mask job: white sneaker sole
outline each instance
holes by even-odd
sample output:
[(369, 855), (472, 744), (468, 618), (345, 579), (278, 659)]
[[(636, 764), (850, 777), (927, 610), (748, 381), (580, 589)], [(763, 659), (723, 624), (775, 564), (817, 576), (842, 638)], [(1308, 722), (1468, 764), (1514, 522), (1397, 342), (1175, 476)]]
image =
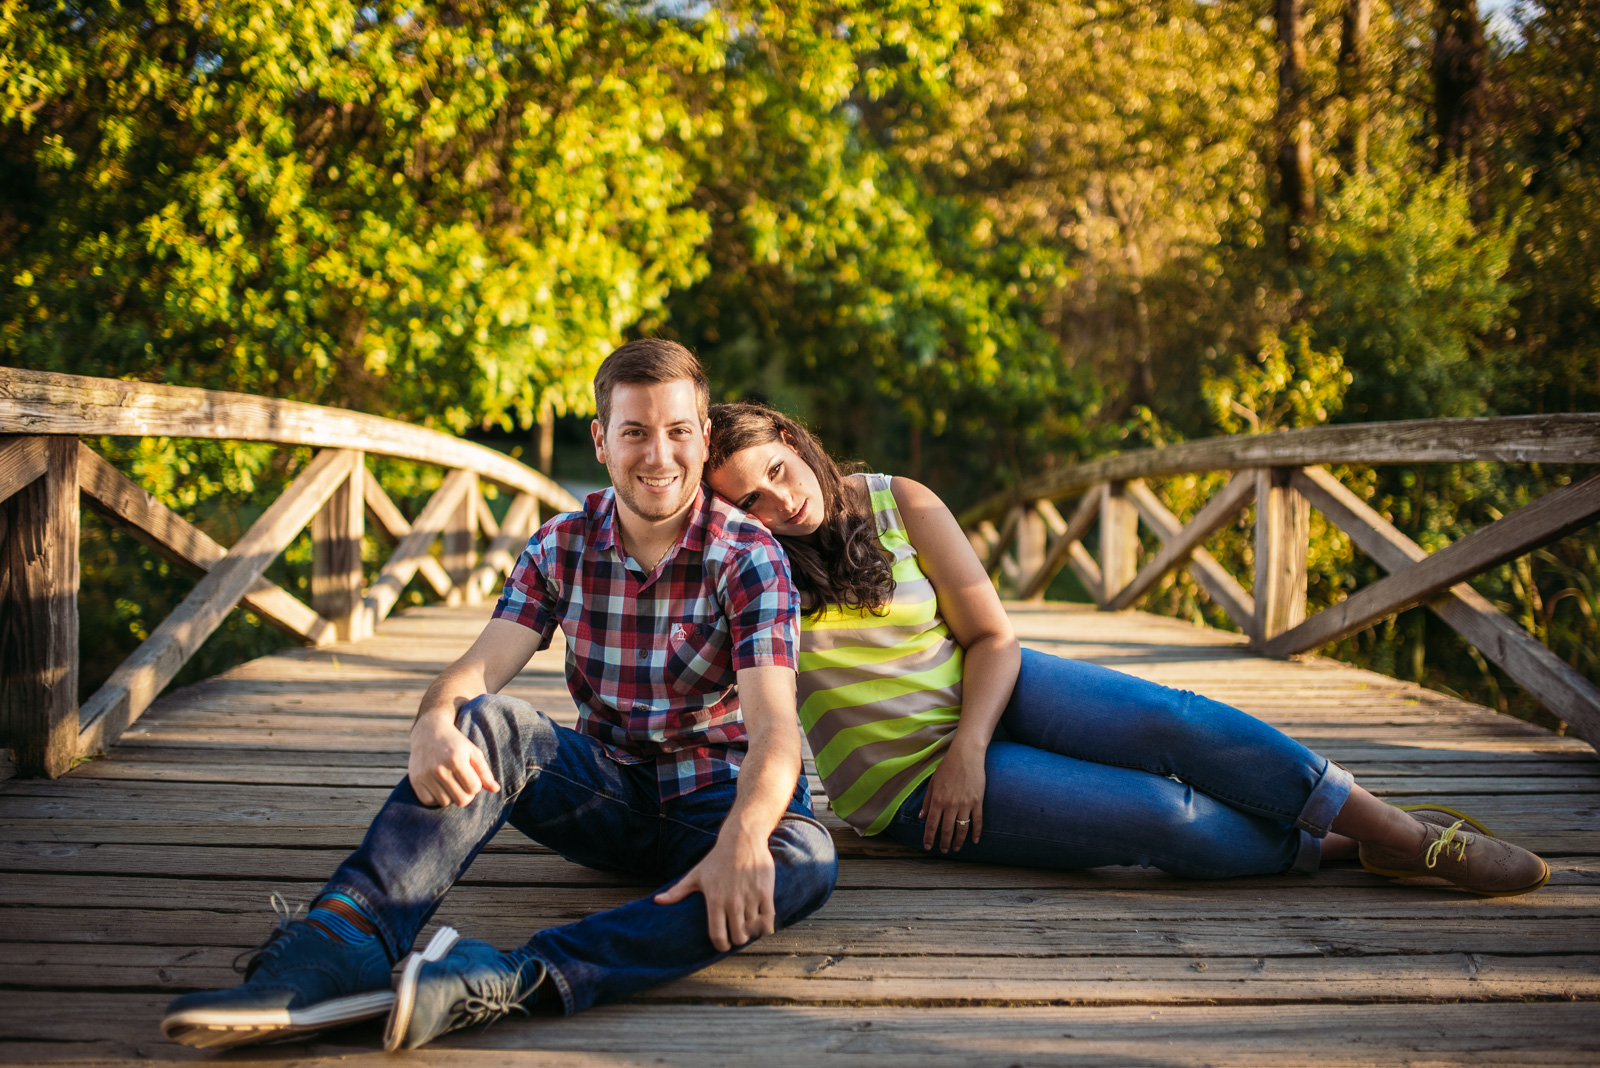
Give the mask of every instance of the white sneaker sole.
[(423, 964), (440, 961), (460, 938), (458, 932), (453, 927), (445, 926), (437, 930), (423, 951), (410, 954), (404, 964), (394, 995), (393, 1004), (385, 1030), (384, 1045), (386, 1052), (395, 1052), (400, 1049), (414, 1008), (418, 975)]
[(234, 1010), (213, 1008), (180, 1011), (164, 1018), (160, 1026), (168, 1039), (183, 1045), (205, 1049), (223, 1049), (246, 1044), (270, 1041), (346, 1025), (377, 1017), (389, 1011), (394, 1002), (393, 991), (375, 991), (332, 1000), (304, 1009), (262, 1009)]

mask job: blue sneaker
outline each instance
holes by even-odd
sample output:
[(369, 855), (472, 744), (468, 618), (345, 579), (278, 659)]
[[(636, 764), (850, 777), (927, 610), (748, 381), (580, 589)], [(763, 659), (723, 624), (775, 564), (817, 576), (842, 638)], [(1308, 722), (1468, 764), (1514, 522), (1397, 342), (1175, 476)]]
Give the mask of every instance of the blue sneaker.
[(527, 1014), (546, 972), (543, 962), (520, 951), (502, 952), (485, 942), (460, 938), (454, 928), (442, 927), (423, 951), (408, 956), (396, 988), (395, 999), (385, 1032), (385, 1049), (389, 1052), (420, 1047), (443, 1033), (481, 1023), (489, 1023), (513, 1011)]
[(393, 1003), (390, 962), (379, 938), (353, 945), (333, 942), (303, 921), (291, 922), (280, 912), (281, 922), (245, 967), (245, 982), (228, 990), (197, 992), (180, 996), (169, 1004), (160, 1027), (168, 1039), (188, 1046), (217, 1049), (284, 1038), (365, 1020), (387, 1013)]

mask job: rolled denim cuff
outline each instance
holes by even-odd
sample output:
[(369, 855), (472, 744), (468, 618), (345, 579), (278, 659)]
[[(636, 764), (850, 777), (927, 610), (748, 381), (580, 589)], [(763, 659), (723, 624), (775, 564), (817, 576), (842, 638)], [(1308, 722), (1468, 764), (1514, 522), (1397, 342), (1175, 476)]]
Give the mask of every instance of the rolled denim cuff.
[(1331, 828), (1331, 824), (1347, 800), (1354, 781), (1350, 772), (1334, 762), (1325, 760), (1325, 768), (1319, 781), (1313, 789), (1295, 823), (1301, 829), (1318, 838), (1326, 836)]
[(1299, 832), (1300, 837), (1299, 852), (1289, 870), (1306, 874), (1313, 874), (1320, 870), (1322, 839), (1301, 828)]

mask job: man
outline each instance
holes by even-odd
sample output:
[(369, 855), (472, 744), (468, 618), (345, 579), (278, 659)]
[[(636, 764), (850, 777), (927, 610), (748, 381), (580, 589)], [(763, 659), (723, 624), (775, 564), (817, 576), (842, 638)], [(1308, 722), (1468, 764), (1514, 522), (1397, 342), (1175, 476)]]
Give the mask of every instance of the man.
[[(180, 996), (169, 1005), (162, 1029), (176, 1041), (213, 1048), (267, 1040), (389, 1013), (385, 1048), (416, 1048), (442, 1033), (542, 1004), (571, 1013), (683, 975), (818, 909), (833, 890), (835, 858), (829, 834), (812, 817), (800, 756), (794, 700), (797, 598), (783, 553), (762, 526), (709, 494), (699, 485), (708, 439), (706, 379), (695, 357), (676, 343), (648, 338), (625, 345), (608, 356), (595, 377), (594, 446), (614, 486), (544, 525), (520, 557), (489, 623), (470, 649), (428, 688), (412, 730), (408, 772), (372, 824), (360, 848), (339, 868), (302, 920), (280, 924), (236, 988)], [(670, 881), (659, 893), (538, 934), (506, 953), (443, 927), (424, 950), (408, 957), (391, 994), (391, 964), (404, 956), (450, 886), (505, 822), (578, 863)], [(564, 729), (523, 701), (497, 695), (559, 626), (567, 639), (567, 684), (580, 709), (579, 730)]]

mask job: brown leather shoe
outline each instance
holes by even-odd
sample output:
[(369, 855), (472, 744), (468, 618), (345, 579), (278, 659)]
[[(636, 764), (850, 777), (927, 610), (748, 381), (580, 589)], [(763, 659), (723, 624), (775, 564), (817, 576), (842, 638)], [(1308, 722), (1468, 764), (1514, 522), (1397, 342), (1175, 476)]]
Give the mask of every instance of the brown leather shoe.
[(1458, 810), (1446, 806), (1428, 803), (1420, 805), (1397, 806), (1411, 815), (1420, 822), (1444, 828), (1459, 820), (1465, 820), (1467, 825), (1465, 829), (1492, 838), (1496, 836), (1486, 826), (1474, 818)]
[[(1482, 826), (1469, 818), (1437, 807), (1427, 807), (1411, 814), (1423, 824), (1428, 834), (1427, 844), (1411, 857), (1384, 850), (1363, 842), (1358, 850), (1362, 866), (1369, 872), (1395, 878), (1428, 877), (1443, 878), (1468, 891), (1485, 896), (1512, 896), (1535, 891), (1547, 883), (1550, 873), (1547, 863), (1531, 852), (1475, 829)], [(1441, 812), (1453, 816), (1448, 825), (1442, 821)]]

